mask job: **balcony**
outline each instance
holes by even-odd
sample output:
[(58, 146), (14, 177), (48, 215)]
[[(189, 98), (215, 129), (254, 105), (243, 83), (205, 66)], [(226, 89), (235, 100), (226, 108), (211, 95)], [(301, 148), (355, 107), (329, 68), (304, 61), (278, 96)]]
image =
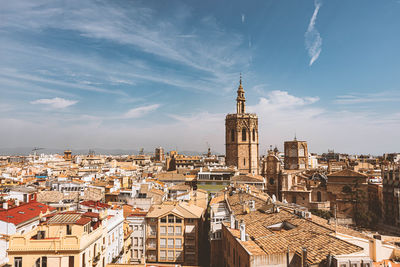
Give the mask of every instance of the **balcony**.
[(157, 248), (156, 244), (148, 244), (147, 249), (150, 250), (156, 250)]
[(150, 261), (154, 261), (152, 262), (156, 261), (156, 255), (152, 254), (150, 254), (147, 256), (147, 260)]
[(97, 264), (100, 260), (100, 253), (98, 253), (93, 259), (92, 265), (94, 266), (98, 265)]
[(151, 237), (155, 238), (157, 234), (156, 231), (150, 231), (148, 234), (148, 238), (153, 238)]
[(88, 246), (96, 241), (101, 239), (103, 231), (103, 227), (99, 227), (89, 234), (85, 234), (81, 237), (71, 235), (59, 237), (52, 237), (41, 239), (32, 239), (32, 235), (29, 232), (24, 235), (19, 235), (11, 236), (10, 239), (9, 251), (20, 251), (21, 249), (29, 251), (36, 251), (41, 250), (50, 251), (54, 250), (59, 251), (63, 251), (80, 250)]

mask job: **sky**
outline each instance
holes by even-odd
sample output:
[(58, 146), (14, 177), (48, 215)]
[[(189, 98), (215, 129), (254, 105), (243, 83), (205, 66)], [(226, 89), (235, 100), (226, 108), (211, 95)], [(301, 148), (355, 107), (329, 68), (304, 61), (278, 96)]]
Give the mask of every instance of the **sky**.
[(387, 152), (400, 152), (399, 134), (400, 130), (400, 0), (301, 0), (218, 0), (144, 1), (122, 0), (106, 1), (78, 0), (63, 1), (53, 0), (0, 1), (0, 148), (20, 147), (73, 148), (143, 149), (150, 151), (159, 146), (182, 151), (206, 151), (208, 144), (215, 153), (224, 153), (225, 134), (224, 119), (226, 114), (235, 112), (235, 101), (240, 72), (243, 77), (243, 86), (246, 92), (247, 110), (259, 114), (260, 154), (265, 154), (270, 145), (283, 149), (283, 142), (297, 138), (308, 142), (310, 152), (322, 153), (330, 149), (344, 153), (360, 153), (378, 155)]

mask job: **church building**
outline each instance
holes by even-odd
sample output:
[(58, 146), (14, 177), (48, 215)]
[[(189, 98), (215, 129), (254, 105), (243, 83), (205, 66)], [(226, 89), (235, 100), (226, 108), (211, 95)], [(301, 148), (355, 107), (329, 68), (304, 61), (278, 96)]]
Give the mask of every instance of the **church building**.
[(258, 127), (258, 118), (256, 114), (246, 113), (245, 94), (242, 84), (242, 80), (240, 77), (240, 83), (237, 91), (236, 106), (236, 113), (227, 115), (225, 120), (226, 138), (225, 136), (226, 150), (226, 166), (235, 166), (242, 173), (259, 174), (259, 170), (258, 166), (259, 162), (259, 150)]

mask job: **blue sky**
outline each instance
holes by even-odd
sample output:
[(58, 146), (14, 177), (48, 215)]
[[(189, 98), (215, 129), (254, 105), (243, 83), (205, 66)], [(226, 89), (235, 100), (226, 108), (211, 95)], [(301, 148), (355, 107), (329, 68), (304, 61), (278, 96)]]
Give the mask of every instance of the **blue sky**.
[(292, 139), (295, 133), (301, 139), (308, 140), (311, 152), (323, 152), (330, 148), (340, 152), (381, 154), (400, 150), (398, 139), (400, 120), (399, 104), (400, 100), (400, 1), (376, 0), (298, 1), (292, 0), (224, 1), (72, 1), (23, 0), (0, 2), (0, 122), (2, 126), (0, 147), (38, 146), (64, 148), (88, 148), (92, 147), (136, 149), (142, 147), (151, 151), (156, 145), (169, 149), (205, 151), (207, 141), (216, 152), (224, 153), (224, 116), (235, 109), (235, 95), (241, 71), (249, 111), (259, 114), (261, 154), (272, 144), (282, 148), (283, 142)]

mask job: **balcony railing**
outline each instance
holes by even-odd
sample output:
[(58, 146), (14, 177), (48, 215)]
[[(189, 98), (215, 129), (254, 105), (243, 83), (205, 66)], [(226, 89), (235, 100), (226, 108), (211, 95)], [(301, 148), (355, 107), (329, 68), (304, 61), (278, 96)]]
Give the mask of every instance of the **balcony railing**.
[(147, 256), (147, 260), (150, 261), (156, 261), (156, 255), (150, 254)]
[(98, 261), (99, 263), (100, 257), (100, 253), (98, 253), (93, 259), (92, 265), (94, 266), (97, 265)]
[(149, 234), (149, 236), (156, 236), (157, 233), (154, 231), (150, 231)]

